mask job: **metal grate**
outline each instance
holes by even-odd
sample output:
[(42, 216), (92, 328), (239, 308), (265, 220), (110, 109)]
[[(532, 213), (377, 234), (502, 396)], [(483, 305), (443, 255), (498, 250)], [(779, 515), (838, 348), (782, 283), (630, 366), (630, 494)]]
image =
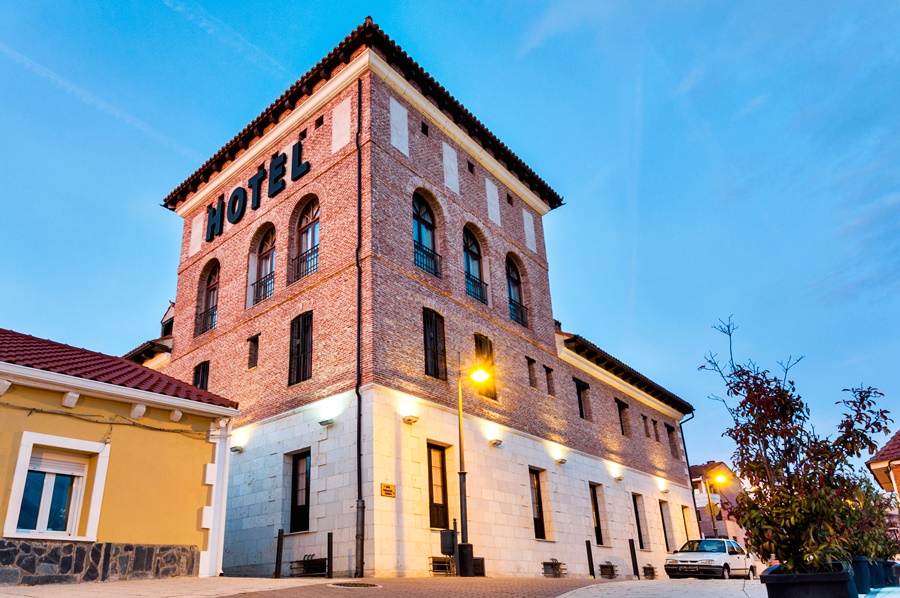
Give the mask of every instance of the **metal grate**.
[(527, 307), (511, 299), (509, 301), (509, 312), (511, 321), (515, 322), (527, 328), (528, 327), (527, 312)]
[(316, 246), (291, 260), (290, 276), (289, 285), (317, 271), (318, 270), (319, 250), (318, 244)]
[(209, 309), (197, 315), (195, 323), (195, 336), (198, 336), (216, 327), (217, 317), (217, 306), (214, 306)]
[(441, 265), (442, 259), (440, 255), (420, 243), (415, 242), (415, 265), (421, 269), (438, 278), (442, 278), (442, 270)]
[(467, 273), (465, 274), (466, 282), (466, 294), (472, 297), (483, 303), (487, 304), (487, 289), (488, 285), (480, 279)]
[(257, 280), (252, 286), (253, 300), (254, 305), (271, 296), (274, 290), (274, 271)]

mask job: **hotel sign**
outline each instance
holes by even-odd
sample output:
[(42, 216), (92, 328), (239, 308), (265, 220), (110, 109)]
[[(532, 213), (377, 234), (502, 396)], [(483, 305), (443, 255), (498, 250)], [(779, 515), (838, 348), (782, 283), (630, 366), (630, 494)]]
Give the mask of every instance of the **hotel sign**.
[[(250, 208), (255, 211), (261, 205), (262, 182), (268, 178), (268, 197), (273, 198), (287, 187), (285, 179), (287, 175), (288, 157), (283, 151), (272, 155), (266, 170), (265, 163), (259, 165), (256, 173), (250, 177), (246, 187), (238, 186), (231, 194), (226, 204), (224, 194), (220, 196), (215, 207), (211, 205), (207, 207), (207, 225), (205, 238), (207, 242), (222, 234), (225, 217), (232, 224), (237, 224), (244, 216), (247, 205), (247, 191), (250, 191)], [(310, 171), (309, 161), (304, 162), (302, 142), (298, 140), (292, 147), (291, 153), (290, 176), (291, 181), (297, 181)]]

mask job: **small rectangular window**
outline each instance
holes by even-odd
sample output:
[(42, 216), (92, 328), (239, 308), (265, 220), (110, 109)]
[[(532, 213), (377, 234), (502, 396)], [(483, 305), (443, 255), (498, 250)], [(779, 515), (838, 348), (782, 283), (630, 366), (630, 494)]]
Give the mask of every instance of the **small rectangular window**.
[(312, 348), (312, 312), (306, 312), (291, 320), (290, 343), (289, 386), (311, 378), (312, 372), (312, 359), (313, 355)]
[(52, 453), (38, 449), (34, 449), (29, 463), (24, 486), (21, 506), (18, 515), (16, 531), (22, 533), (63, 533), (69, 536), (77, 536), (77, 529), (88, 468), (87, 458)]
[(193, 386), (203, 390), (208, 390), (209, 366), (209, 361), (204, 361), (195, 366), (193, 374)]
[(475, 341), (475, 353), (477, 365), (487, 370), (491, 375), (485, 382), (476, 384), (476, 387), (479, 395), (496, 400), (496, 381), (492, 343), (488, 337), (481, 334), (475, 333), (474, 337)]
[(636, 531), (638, 538), (639, 548), (644, 550), (647, 546), (644, 537), (646, 527), (644, 519), (643, 506), (643, 499), (642, 495), (636, 494), (632, 494), (633, 507), (636, 527)]
[(665, 424), (665, 427), (669, 445), (671, 456), (677, 458), (679, 457), (677, 442), (677, 439), (674, 427), (668, 424)]
[(511, 205), (513, 204), (513, 200), (511, 195), (509, 194), (507, 194), (506, 199), (508, 204)]
[(602, 485), (596, 484), (590, 484), (589, 487), (591, 498), (595, 538), (598, 545), (604, 545), (603, 530), (605, 527), (605, 515), (606, 513), (603, 489)]
[(658, 423), (656, 420), (652, 420), (652, 424), (654, 436), (656, 442), (660, 442), (660, 438), (659, 434)]
[(324, 124), (324, 116), (319, 116), (315, 121), (315, 127), (316, 129), (320, 127)]
[(702, 510), (698, 508), (697, 510), (696, 508), (696, 513), (698, 522), (702, 521), (703, 520), (701, 514)]
[(307, 129), (303, 129), (299, 134), (299, 140), (302, 141), (306, 139), (307, 137)]
[(430, 135), (429, 134), (429, 126), (423, 121), (421, 124), (421, 132), (426, 136)]
[(646, 438), (650, 438), (649, 418), (645, 415), (641, 415)]
[(579, 417), (582, 419), (589, 419), (589, 385), (586, 383), (576, 378), (573, 378), (576, 387), (576, 391), (579, 413)]
[(445, 448), (440, 446), (427, 443), (428, 456), (430, 519), (430, 528), (449, 529), (449, 520), (447, 504), (447, 486), (446, 469)]
[(537, 539), (546, 539), (546, 535), (541, 488), (541, 470), (533, 469), (529, 468), (530, 484), (535, 537)]
[(529, 381), (530, 388), (537, 388), (537, 381), (536, 364), (535, 360), (528, 357), (526, 357)]
[(621, 433), (624, 436), (630, 436), (630, 422), (628, 405), (619, 399), (615, 399), (617, 407), (619, 421)]
[(674, 539), (672, 536), (672, 525), (671, 518), (667, 501), (659, 500), (659, 506), (662, 529), (665, 546), (667, 552), (671, 552), (674, 548)]
[(553, 369), (545, 365), (544, 367), (546, 379), (547, 388), (547, 392), (549, 396), (555, 396), (555, 386), (553, 376)]
[(292, 460), (292, 469), (290, 527), (290, 532), (309, 531), (309, 525), (310, 509), (309, 505), (310, 497), (310, 483), (311, 453), (308, 449), (293, 455)]
[(256, 368), (258, 364), (259, 342), (259, 334), (252, 336), (247, 339), (248, 343), (248, 370), (251, 369)]
[(426, 375), (443, 380), (447, 380), (445, 339), (444, 332), (444, 318), (436, 312), (427, 308), (423, 308), (423, 327), (425, 370)]
[(161, 323), (161, 331), (160, 336), (163, 337), (170, 336), (173, 334), (173, 330), (174, 318), (169, 318)]

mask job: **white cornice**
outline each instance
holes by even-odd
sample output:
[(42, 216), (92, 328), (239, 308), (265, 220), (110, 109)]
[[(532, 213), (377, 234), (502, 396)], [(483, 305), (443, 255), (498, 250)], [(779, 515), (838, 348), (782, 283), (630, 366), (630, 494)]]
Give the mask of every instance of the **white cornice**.
[(221, 171), (215, 174), (210, 182), (175, 209), (176, 213), (184, 218), (200, 206), (207, 205), (212, 199), (225, 192), (225, 184), (230, 182), (233, 174), (241, 172), (262, 159), (267, 159), (274, 149), (281, 149), (286, 142), (288, 135), (298, 126), (330, 102), (367, 70), (373, 72), (394, 91), (427, 117), (460, 147), (477, 161), (503, 184), (514, 192), (542, 217), (551, 210), (533, 192), (489, 154), (467, 134), (375, 53), (366, 49), (268, 132), (264, 134), (263, 140), (253, 145)]
[(565, 338), (557, 334), (556, 338), (558, 357), (564, 361), (586, 372), (623, 393), (672, 418), (676, 421), (680, 421), (686, 416), (643, 391), (636, 388), (584, 358), (566, 348), (564, 342)]
[(147, 406), (168, 410), (177, 409), (183, 412), (210, 417), (236, 417), (239, 413), (238, 409), (209, 404), (116, 385), (67, 375), (4, 362), (0, 362), (0, 376), (15, 384), (48, 390), (63, 392), (77, 391), (84, 395), (108, 399), (130, 404), (143, 404)]

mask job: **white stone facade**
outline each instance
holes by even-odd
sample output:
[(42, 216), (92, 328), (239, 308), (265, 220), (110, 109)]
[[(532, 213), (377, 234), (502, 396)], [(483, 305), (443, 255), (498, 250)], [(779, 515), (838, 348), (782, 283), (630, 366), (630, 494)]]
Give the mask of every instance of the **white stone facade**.
[[(466, 416), (465, 425), (469, 535), (476, 557), (484, 557), (487, 576), (541, 576), (543, 562), (554, 558), (566, 565), (569, 576), (587, 577), (589, 573), (585, 542), (589, 539), (595, 566), (608, 561), (617, 566), (621, 576), (630, 577), (632, 570), (628, 539), (635, 539), (638, 566), (653, 565), (661, 575), (666, 552), (661, 514), (666, 513), (670, 551), (697, 534), (690, 488), (477, 418)], [(277, 529), (288, 529), (291, 453), (311, 449), (310, 531), (285, 535), (284, 566), (309, 554), (325, 557), (328, 531), (334, 533), (334, 575), (350, 575), (354, 566), (356, 506), (356, 397), (350, 391), (235, 431), (233, 442), (244, 450), (233, 458), (230, 480), (224, 567), (226, 574), (271, 575), (274, 570)], [(363, 493), (366, 505), (365, 572), (367, 576), (428, 576), (430, 556), (440, 556), (440, 533), (430, 527), (427, 454), (428, 442), (445, 446), (449, 519), (459, 519), (458, 412), (378, 385), (363, 388)], [(547, 540), (535, 540), (528, 469), (540, 469)], [(589, 484), (602, 485), (603, 546), (595, 542)], [(646, 549), (638, 548), (633, 495), (638, 495)], [(381, 496), (381, 483), (396, 485), (396, 498)], [(402, 423), (405, 415), (419, 417), (415, 424)], [(318, 422), (334, 418), (334, 425), (322, 426)], [(489, 444), (494, 438), (503, 441), (499, 447)]]

